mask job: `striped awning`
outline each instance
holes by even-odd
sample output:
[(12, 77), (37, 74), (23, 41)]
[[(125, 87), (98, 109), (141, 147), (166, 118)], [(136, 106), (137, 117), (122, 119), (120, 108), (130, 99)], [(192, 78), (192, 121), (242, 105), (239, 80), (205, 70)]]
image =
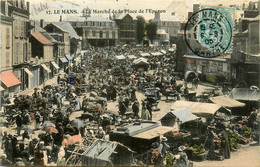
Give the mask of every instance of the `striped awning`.
[(45, 64), (41, 64), (41, 65), (46, 72), (47, 70), (47, 73), (50, 73), (51, 71)]
[(24, 68), (24, 71), (31, 77), (33, 77), (34, 76), (32, 72), (27, 68)]
[(50, 63), (58, 70), (60, 67), (53, 61)]

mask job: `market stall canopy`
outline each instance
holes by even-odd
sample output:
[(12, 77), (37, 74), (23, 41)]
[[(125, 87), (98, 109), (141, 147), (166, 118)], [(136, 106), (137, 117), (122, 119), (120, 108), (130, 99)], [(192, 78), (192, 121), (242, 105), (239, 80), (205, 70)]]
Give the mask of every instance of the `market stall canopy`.
[(128, 55), (127, 57), (130, 59), (135, 59), (138, 58), (134, 55)]
[(175, 51), (175, 48), (169, 48), (168, 51), (173, 52)]
[(141, 53), (140, 55), (143, 57), (147, 57), (151, 55), (148, 53)]
[(12, 71), (5, 71), (1, 73), (1, 80), (4, 84), (6, 87), (11, 87), (16, 85), (21, 84), (21, 81), (14, 75)]
[(185, 101), (177, 101), (173, 103), (171, 107), (171, 110), (177, 111), (180, 110), (187, 110), (194, 114), (198, 116), (209, 116), (214, 115), (215, 112), (221, 108), (222, 107), (216, 104), (206, 103), (195, 102)]
[[(110, 161), (110, 157), (115, 153), (117, 153), (117, 156), (126, 156), (128, 159), (132, 154), (130, 153), (135, 153), (132, 150), (120, 143), (116, 142), (108, 141), (98, 139), (100, 140), (96, 140), (82, 155), (82, 165), (85, 166), (104, 166), (108, 165)], [(129, 154), (126, 154), (126, 150)], [(114, 159), (116, 162), (116, 159), (115, 158), (111, 158)], [(118, 149), (116, 148), (121, 147)]]
[(169, 112), (160, 119), (161, 120), (165, 118), (165, 117), (171, 115), (169, 116), (174, 116), (176, 117), (183, 123), (191, 121), (198, 119), (200, 118), (198, 117), (190, 112), (191, 111), (185, 110), (176, 110), (178, 111), (173, 111)]
[(169, 132), (170, 131), (174, 130), (174, 128), (170, 127), (163, 126), (159, 126), (159, 127), (154, 128), (144, 132), (138, 134), (133, 136), (135, 138), (137, 138), (149, 140), (164, 134)]
[(161, 50), (161, 53), (166, 54), (166, 51), (165, 50)]
[(140, 58), (133, 61), (134, 66), (135, 65), (149, 65), (148, 61), (146, 61), (148, 60), (144, 58)]
[(245, 105), (245, 104), (233, 99), (232, 99), (229, 97), (225, 95), (223, 96), (218, 96), (209, 98), (209, 100), (216, 104), (221, 105), (221, 106), (230, 108), (237, 107), (244, 107)]
[(246, 101), (259, 101), (260, 99), (260, 91), (255, 89), (243, 88), (233, 88), (229, 96), (232, 99)]
[(155, 52), (151, 53), (153, 56), (159, 56), (164, 55), (160, 52)]
[(118, 55), (120, 56), (116, 56), (114, 57), (118, 60), (123, 60), (127, 58), (123, 55)]

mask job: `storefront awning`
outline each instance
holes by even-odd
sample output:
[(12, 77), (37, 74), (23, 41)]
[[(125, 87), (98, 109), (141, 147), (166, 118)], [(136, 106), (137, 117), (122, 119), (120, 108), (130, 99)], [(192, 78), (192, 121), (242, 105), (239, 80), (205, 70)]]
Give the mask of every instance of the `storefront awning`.
[(50, 73), (51, 71), (45, 64), (41, 64), (41, 65), (46, 72), (47, 70), (47, 73)]
[(71, 60), (73, 59), (71, 57), (70, 54), (66, 54), (65, 56), (69, 62)]
[(24, 71), (31, 77), (33, 77), (34, 76), (32, 72), (27, 68), (24, 68)]
[(12, 71), (5, 71), (1, 73), (1, 80), (4, 84), (6, 87), (11, 87), (16, 85), (21, 84), (21, 81), (14, 75)]
[(58, 70), (60, 67), (53, 61), (50, 63)]
[(5, 90), (1, 85), (0, 87), (0, 91), (4, 91)]
[(59, 59), (61, 60), (62, 63), (67, 63), (69, 61), (64, 57)]

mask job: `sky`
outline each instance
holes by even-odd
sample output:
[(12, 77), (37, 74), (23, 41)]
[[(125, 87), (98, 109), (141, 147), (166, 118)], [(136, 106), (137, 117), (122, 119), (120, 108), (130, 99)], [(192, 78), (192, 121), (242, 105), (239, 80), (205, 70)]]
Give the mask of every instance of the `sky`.
[[(124, 9), (136, 10), (139, 12), (140, 9), (146, 11), (146, 9), (159, 10), (164, 10), (167, 12), (160, 15), (171, 15), (173, 11), (175, 13), (174, 17), (184, 22), (187, 18), (188, 12), (192, 11), (193, 7), (193, 4), (216, 5), (221, 4), (225, 7), (234, 4), (241, 6), (243, 3), (247, 4), (251, 1), (247, 0), (26, 0), (30, 2), (30, 7), (31, 19), (38, 20), (43, 19), (46, 21), (59, 21), (60, 16), (61, 14), (46, 14), (46, 11), (51, 11), (52, 13), (56, 10), (64, 10), (68, 9), (77, 10), (78, 14), (62, 14), (62, 16), (65, 20), (68, 15), (73, 16), (78, 16), (82, 15), (82, 9), (87, 7), (93, 10), (93, 9), (102, 10), (109, 9), (113, 10)], [(148, 20), (154, 17), (154, 14), (147, 12), (142, 13), (132, 14), (135, 18), (138, 15), (142, 15)], [(108, 17), (108, 14), (91, 14), (93, 15), (100, 16)]]

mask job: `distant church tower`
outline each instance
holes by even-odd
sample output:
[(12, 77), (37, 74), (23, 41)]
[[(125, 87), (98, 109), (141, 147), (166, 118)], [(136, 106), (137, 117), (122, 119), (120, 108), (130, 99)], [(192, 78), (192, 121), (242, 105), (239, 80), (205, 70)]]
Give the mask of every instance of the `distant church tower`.
[(91, 9), (87, 7), (88, 8), (84, 8), (82, 11), (83, 15), (82, 13), (82, 17), (86, 17), (84, 18), (88, 19), (86, 18), (91, 17)]

